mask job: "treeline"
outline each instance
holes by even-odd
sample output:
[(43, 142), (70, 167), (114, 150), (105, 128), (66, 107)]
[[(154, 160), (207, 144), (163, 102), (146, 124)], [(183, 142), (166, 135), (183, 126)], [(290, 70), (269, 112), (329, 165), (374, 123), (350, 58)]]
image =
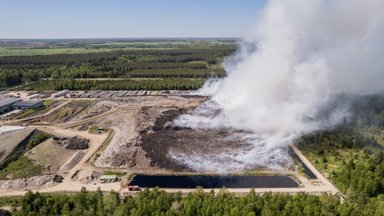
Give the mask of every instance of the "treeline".
[(384, 211), (381, 205), (384, 199), (376, 199), (366, 206), (357, 205), (348, 201), (341, 202), (340, 199), (334, 196), (324, 194), (320, 196), (311, 195), (300, 193), (295, 195), (266, 193), (262, 195), (256, 194), (253, 190), (244, 196), (238, 197), (224, 190), (217, 193), (205, 193), (199, 189), (191, 193), (184, 197), (179, 193), (172, 194), (157, 189), (151, 190), (146, 189), (134, 196), (128, 196), (121, 198), (118, 193), (112, 191), (105, 196), (101, 191), (93, 192), (87, 192), (84, 188), (80, 192), (72, 196), (66, 195), (56, 195), (50, 194), (44, 195), (37, 193), (28, 192), (20, 199), (15, 198), (2, 201), (2, 204), (12, 205), (16, 208), (12, 215), (61, 215), (66, 216), (107, 215), (189, 215), (193, 216), (198, 215), (261, 215), (265, 216), (274, 215), (306, 215), (310, 216), (321, 215), (382, 215)]
[(55, 65), (73, 65), (78, 66), (82, 63), (89, 63), (93, 65), (102, 65), (105, 61), (118, 59), (119, 57), (123, 56), (133, 61), (145, 56), (154, 56), (163, 62), (185, 62), (199, 60), (208, 62), (212, 60), (211, 64), (217, 63), (216, 62), (215, 50), (207, 49), (201, 49), (197, 50), (193, 49), (182, 49), (168, 50), (165, 49), (161, 50), (118, 50), (99, 52), (75, 54), (64, 54), (44, 55), (22, 56), (4, 56), (0, 58), (0, 66), (7, 68), (23, 68), (31, 66), (40, 67), (45, 67)]
[(195, 49), (191, 46), (183, 49), (141, 50), (115, 50), (76, 54), (64, 54), (21, 56), (6, 56), (0, 57), (0, 88), (4, 88), (12, 86), (34, 82), (43, 79), (98, 78), (144, 77), (149, 77), (166, 78), (170, 77), (187, 78), (206, 78), (212, 76), (223, 76), (225, 71), (219, 66), (220, 60), (234, 51), (234, 47), (229, 45), (218, 46)]
[(143, 79), (132, 79), (110, 80), (88, 80), (90, 79), (78, 80), (69, 79), (61, 80), (46, 80), (33, 84), (26, 86), (21, 89), (26, 90), (36, 90), (40, 91), (45, 90), (61, 90), (65, 89), (74, 90), (195, 90), (201, 87), (205, 80), (203, 79), (183, 79), (179, 78), (157, 79), (149, 79), (145, 78)]
[(182, 69), (171, 69), (163, 70), (165, 69), (161, 69), (159, 70), (133, 70), (125, 74), (122, 74), (121, 77), (136, 77), (157, 78), (155, 77), (162, 78), (170, 78), (174, 77), (183, 78), (202, 78), (219, 77), (223, 77), (225, 74), (223, 70), (221, 69), (217, 70), (205, 69), (198, 70)]
[(23, 77), (23, 73), (13, 69), (1, 69), (0, 67), (0, 89), (8, 87), (22, 84), (26, 79), (27, 78)]

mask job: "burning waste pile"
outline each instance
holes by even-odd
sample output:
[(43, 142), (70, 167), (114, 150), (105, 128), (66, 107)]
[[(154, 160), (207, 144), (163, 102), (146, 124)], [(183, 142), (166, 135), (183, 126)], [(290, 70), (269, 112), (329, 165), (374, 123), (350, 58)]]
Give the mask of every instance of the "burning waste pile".
[(382, 92), (384, 84), (383, 79), (384, 63), (381, 59), (384, 54), (384, 14), (381, 10), (384, 6), (384, 1), (380, 0), (363, 1), (359, 0), (341, 0), (337, 1), (319, 0), (272, 0), (267, 3), (250, 35), (241, 44), (238, 52), (223, 63), (228, 75), (224, 79), (208, 81), (198, 94), (210, 96), (210, 100), (195, 110), (192, 114), (181, 116), (173, 122), (177, 126), (206, 130), (226, 129), (234, 131), (232, 136), (249, 144), (246, 148), (223, 152), (213, 155), (195, 154), (186, 156), (173, 151), (172, 157), (177, 161), (197, 171), (214, 171), (223, 172), (258, 167), (278, 168), (290, 162), (287, 150), (290, 144), (303, 135), (335, 126), (348, 115), (344, 106), (330, 110), (325, 118), (321, 113), (324, 109), (328, 109), (337, 96), (341, 94), (370, 94)]

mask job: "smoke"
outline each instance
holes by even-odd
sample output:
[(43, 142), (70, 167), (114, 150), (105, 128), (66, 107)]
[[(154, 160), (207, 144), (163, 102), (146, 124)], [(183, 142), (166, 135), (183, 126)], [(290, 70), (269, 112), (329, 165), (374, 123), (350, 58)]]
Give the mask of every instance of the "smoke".
[[(290, 161), (286, 149), (297, 137), (338, 124), (346, 113), (341, 109), (334, 110), (327, 118), (320, 118), (320, 112), (327, 107), (334, 96), (342, 93), (365, 94), (383, 91), (384, 82), (383, 77), (384, 62), (381, 58), (384, 54), (384, 12), (384, 0), (310, 0), (269, 0), (250, 35), (245, 38), (236, 54), (223, 63), (228, 75), (224, 79), (208, 81), (198, 93), (212, 97), (209, 101), (202, 105), (191, 115), (182, 116), (175, 121), (176, 125), (191, 127), (197, 129), (225, 129), (250, 131), (253, 138), (246, 141), (254, 147), (232, 155), (227, 152), (215, 156), (230, 161), (224, 165), (228, 170), (249, 168), (256, 166), (268, 166), (273, 168)], [(173, 155), (175, 159), (196, 170), (200, 170), (205, 167), (212, 171), (217, 171), (216, 159), (200, 156)]]

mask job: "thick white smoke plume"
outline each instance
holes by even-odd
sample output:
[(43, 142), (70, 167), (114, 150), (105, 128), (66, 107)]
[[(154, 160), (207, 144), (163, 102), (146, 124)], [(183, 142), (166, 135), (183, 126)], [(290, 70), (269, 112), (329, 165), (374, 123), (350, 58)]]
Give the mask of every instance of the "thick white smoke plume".
[[(200, 93), (212, 97), (210, 101), (198, 109), (193, 115), (183, 116), (176, 120), (174, 124), (196, 128), (214, 129), (223, 128), (251, 131), (256, 138), (252, 139), (253, 149), (231, 155), (227, 151), (223, 157), (231, 159), (237, 163), (222, 164), (220, 167), (226, 166), (230, 169), (240, 169), (260, 165), (273, 166), (290, 160), (283, 149), (300, 136), (335, 124), (344, 116), (335, 112), (332, 117), (326, 121), (318, 118), (319, 111), (328, 105), (331, 96), (341, 93), (375, 93), (384, 90), (384, 40), (384, 0), (269, 0), (250, 36), (246, 38), (237, 54), (224, 63), (228, 76), (224, 79), (206, 84)], [(215, 172), (216, 165), (210, 166), (210, 158), (192, 157), (188, 158), (175, 155), (173, 156), (192, 168), (200, 170), (204, 167)], [(209, 115), (210, 111), (218, 109), (222, 111), (216, 115)]]

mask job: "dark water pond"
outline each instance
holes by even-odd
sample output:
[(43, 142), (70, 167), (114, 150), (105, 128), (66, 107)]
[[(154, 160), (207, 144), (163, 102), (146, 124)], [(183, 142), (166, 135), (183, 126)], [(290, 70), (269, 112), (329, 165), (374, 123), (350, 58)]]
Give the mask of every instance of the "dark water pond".
[(159, 176), (139, 175), (135, 175), (129, 185), (137, 185), (141, 187), (146, 187), (150, 188), (154, 187), (167, 188), (194, 188), (198, 187), (209, 188), (220, 188), (224, 187), (229, 188), (291, 188), (298, 187), (298, 185), (293, 179), (288, 176), (205, 176), (201, 175), (193, 176), (186, 176), (164, 175)]

